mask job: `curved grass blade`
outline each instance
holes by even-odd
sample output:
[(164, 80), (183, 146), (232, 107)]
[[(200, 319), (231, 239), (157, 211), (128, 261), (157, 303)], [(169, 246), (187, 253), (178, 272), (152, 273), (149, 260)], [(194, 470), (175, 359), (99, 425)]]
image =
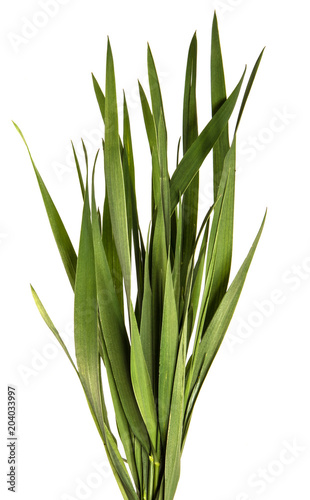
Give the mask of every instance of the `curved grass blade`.
[(244, 94), (236, 124), (235, 130), (235, 134), (236, 132), (240, 123), (241, 118), (248, 98), (257, 72), (264, 52), (265, 48), (263, 48), (254, 66), (252, 71)]
[[(102, 408), (105, 425), (105, 428), (100, 427), (97, 414), (91, 402), (88, 397), (88, 391), (84, 385), (79, 373), (61, 337), (53, 323), (47, 313), (43, 305), (35, 291), (31, 285), (31, 290), (36, 304), (41, 315), (45, 322), (56, 338), (65, 352), (79, 379), (83, 388), (90, 410), (95, 423), (97, 427), (99, 433), (103, 441), (105, 447), (107, 446), (106, 441), (106, 429), (110, 430), (105, 402), (102, 394)], [(115, 473), (113, 463), (110, 458), (108, 449), (106, 447), (107, 454), (111, 464), (114, 473)], [(110, 438), (116, 442), (115, 437), (110, 433)], [(115, 478), (118, 480), (118, 477)]]
[(79, 377), (79, 374), (75, 365), (68, 350), (61, 337), (49, 316), (46, 311), (42, 303), (32, 285), (30, 285), (32, 294), (37, 307), (40, 313), (40, 314), (48, 327), (52, 332), (56, 338), (66, 354), (70, 362)]
[(99, 86), (98, 82), (93, 74), (92, 73), (92, 77), (93, 85), (95, 93), (99, 107), (103, 121), (104, 123), (105, 121), (105, 97), (100, 86)]
[(66, 230), (57, 210), (41, 177), (36, 167), (25, 139), (19, 127), (13, 122), (15, 127), (19, 133), (27, 148), (34, 170), (42, 196), (51, 227), (62, 261), (71, 285), (74, 291), (77, 260), (76, 253)]
[(173, 212), (178, 202), (179, 197), (179, 193), (183, 194), (193, 178), (198, 171), (204, 160), (214, 145), (228, 121), (235, 106), (245, 74), (244, 72), (238, 84), (232, 93), (203, 130), (183, 157), (173, 175), (171, 179), (170, 187), (171, 199), (171, 212)]
[[(192, 386), (192, 390), (199, 377), (203, 381), (210, 367), (224, 337), (230, 322), (240, 296), (246, 277), (262, 232), (266, 217), (266, 213), (253, 243), (244, 261), (232, 283), (223, 298), (206, 331), (203, 334), (202, 339), (199, 345), (197, 358), (195, 362)], [(203, 367), (201, 375), (198, 374)]]
[[(214, 274), (209, 295), (208, 313), (205, 320), (205, 329), (213, 316), (227, 289), (231, 267), (233, 238), (234, 208), (235, 180), (236, 156), (236, 136), (234, 135), (232, 144), (225, 158), (223, 167), (221, 180), (218, 189), (218, 194), (222, 201), (215, 206), (211, 230), (207, 256), (207, 268), (214, 255)], [(216, 243), (216, 252), (214, 247)]]

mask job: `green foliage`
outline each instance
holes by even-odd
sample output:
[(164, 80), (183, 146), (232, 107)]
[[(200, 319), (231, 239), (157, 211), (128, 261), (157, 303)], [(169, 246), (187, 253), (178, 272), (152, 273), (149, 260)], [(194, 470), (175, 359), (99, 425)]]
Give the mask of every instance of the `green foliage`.
[[(265, 216), (249, 253), (229, 286), (232, 253), (235, 194), (236, 132), (261, 59), (261, 53), (250, 76), (241, 104), (232, 141), (228, 139), (229, 121), (240, 94), (244, 73), (232, 93), (227, 97), (217, 20), (215, 15), (212, 30), (211, 55), (211, 96), (212, 118), (199, 134), (198, 126), (196, 89), (197, 57), (197, 39), (195, 33), (190, 44), (185, 76), (182, 137), (183, 153), (170, 179), (167, 155), (167, 132), (162, 95), (153, 56), (148, 46), (147, 63), (151, 103), (139, 82), (139, 89), (152, 169), (150, 196), (152, 215), (146, 247), (140, 228), (136, 196), (134, 156), (129, 115), (124, 94), (123, 137), (119, 135), (117, 100), (113, 58), (109, 40), (107, 48), (105, 94), (93, 75), (93, 85), (105, 127), (105, 135), (102, 141), (105, 179), (105, 199), (102, 213), (97, 205), (95, 194), (95, 159), (89, 188), (88, 156), (83, 142), (86, 166), (85, 180), (73, 143), (73, 152), (83, 200), (83, 211), (79, 248), (76, 254), (64, 225), (28, 150), (57, 246), (74, 293), (75, 364), (33, 287), (32, 293), (40, 314), (63, 348), (77, 374), (124, 500), (173, 500), (176, 491), (181, 469), (181, 457), (195, 403), (209, 369), (224, 337), (235, 309), (263, 228)], [(199, 169), (211, 150), (213, 154), (214, 201), (198, 229), (199, 201)], [(123, 446), (121, 450), (110, 426), (102, 386), (102, 378), (105, 374), (110, 387), (119, 437)], [(132, 283), (135, 279), (137, 295), (132, 297)], [(133, 257), (136, 276), (132, 275)]]

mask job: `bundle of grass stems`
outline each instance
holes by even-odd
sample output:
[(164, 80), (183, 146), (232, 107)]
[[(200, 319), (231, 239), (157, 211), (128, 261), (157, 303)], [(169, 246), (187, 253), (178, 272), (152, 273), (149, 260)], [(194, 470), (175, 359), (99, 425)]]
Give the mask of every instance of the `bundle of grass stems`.
[[(97, 206), (95, 192), (95, 168), (98, 152), (91, 170), (84, 144), (86, 171), (84, 175), (75, 149), (72, 145), (83, 201), (83, 209), (78, 254), (74, 248), (58, 212), (29, 152), (51, 227), (68, 277), (74, 293), (74, 320), (75, 362), (34, 289), (32, 293), (42, 317), (65, 351), (80, 381), (110, 464), (123, 497), (127, 500), (173, 500), (180, 475), (181, 457), (197, 397), (231, 320), (263, 228), (265, 217), (250, 249), (234, 279), (229, 283), (232, 256), (236, 155), (236, 135), (242, 114), (261, 59), (261, 53), (251, 73), (242, 98), (231, 142), (229, 138), (229, 121), (240, 94), (245, 72), (231, 94), (227, 97), (217, 20), (215, 14), (212, 29), (211, 54), (211, 94), (212, 116), (205, 128), (198, 132), (196, 93), (197, 41), (195, 33), (190, 43), (185, 78), (182, 139), (178, 146), (177, 164), (171, 178), (168, 171), (166, 126), (163, 103), (156, 67), (149, 46), (147, 52), (150, 100), (139, 83), (140, 97), (147, 138), (150, 150), (151, 176), (151, 217), (147, 239), (141, 232), (137, 207), (133, 148), (127, 102), (124, 94), (122, 138), (119, 133), (116, 86), (112, 53), (109, 40), (107, 45), (105, 89), (104, 93), (93, 75), (93, 85), (105, 127), (102, 149), (104, 158), (105, 196), (102, 210)], [(211, 150), (213, 154), (213, 187), (214, 201), (198, 229), (199, 169)], [(102, 377), (107, 377), (114, 408), (118, 437), (112, 433), (103, 391)], [(133, 282), (137, 291), (132, 298)]]

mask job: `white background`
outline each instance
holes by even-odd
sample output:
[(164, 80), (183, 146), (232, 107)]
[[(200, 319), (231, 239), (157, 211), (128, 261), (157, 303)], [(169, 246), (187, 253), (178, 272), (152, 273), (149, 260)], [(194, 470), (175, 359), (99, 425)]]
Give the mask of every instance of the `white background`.
[[(309, 180), (309, 29), (306, 2), (254, 0), (126, 1), (73, 0), (50, 2), (50, 13), (42, 16), (44, 0), (2, 2), (6, 13), (1, 15), (1, 86), (0, 99), (1, 152), (0, 263), (1, 345), (0, 498), (12, 498), (6, 489), (7, 458), (6, 437), (6, 385), (15, 383), (18, 393), (18, 500), (121, 499), (75, 374), (36, 310), (28, 285), (32, 283), (71, 350), (72, 346), (72, 293), (60, 261), (27, 152), (10, 120), (16, 121), (25, 134), (38, 167), (77, 248), (82, 202), (68, 143), (85, 137), (92, 158), (99, 142), (100, 116), (92, 87), (91, 71), (104, 86), (106, 38), (111, 37), (119, 95), (126, 91), (134, 139), (139, 205), (144, 233), (149, 216), (150, 162), (137, 91), (137, 77), (146, 88), (146, 42), (150, 43), (160, 77), (168, 127), (170, 169), (174, 168), (177, 141), (181, 131), (182, 94), (188, 45), (195, 30), (198, 38), (198, 102), (200, 131), (210, 117), (209, 55), (213, 10), (217, 8), (228, 91), (232, 90), (248, 62), (248, 74), (263, 46), (267, 48), (239, 130), (233, 275), (245, 256), (268, 206), (267, 222), (241, 298), (227, 336), (209, 374), (194, 414), (183, 458), (181, 479), (175, 499), (232, 500), (306, 500), (310, 499), (309, 470), (310, 461), (309, 348), (310, 300)], [(210, 165), (208, 161), (201, 171), (201, 212), (209, 207)], [(295, 454), (283, 450), (295, 445)]]

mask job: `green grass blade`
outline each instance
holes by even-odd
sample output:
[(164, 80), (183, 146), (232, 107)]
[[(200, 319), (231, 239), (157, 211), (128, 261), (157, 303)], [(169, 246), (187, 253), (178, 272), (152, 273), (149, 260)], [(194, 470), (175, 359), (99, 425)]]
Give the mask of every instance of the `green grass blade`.
[(140, 82), (138, 82), (139, 88), (139, 92), (144, 121), (148, 139), (151, 155), (156, 146), (156, 133), (155, 124), (150, 106), (147, 99), (145, 92)]
[[(212, 224), (213, 234), (213, 238), (212, 245), (209, 241), (208, 250), (208, 260), (206, 266), (206, 271), (205, 282), (201, 301), (199, 314), (194, 343), (193, 352), (188, 364), (186, 380), (186, 401), (188, 401), (189, 395), (192, 389), (194, 368), (196, 361), (200, 343), (205, 329), (206, 320), (212, 287), (214, 283), (214, 275), (215, 263), (217, 259), (219, 236), (221, 227), (220, 223), (222, 220), (222, 211), (224, 206), (228, 204), (226, 202), (227, 192), (228, 194), (227, 185), (229, 184), (230, 170), (227, 168), (223, 170), (221, 182), (222, 190), (216, 204), (217, 208), (219, 207), (219, 212), (216, 219)], [(208, 213), (211, 214), (211, 208)]]
[(134, 489), (125, 465), (124, 461), (121, 456), (119, 452), (118, 448), (109, 430), (105, 425), (105, 431), (107, 446), (111, 459), (112, 464), (113, 462), (114, 469), (119, 479), (118, 484), (122, 483), (121, 484), (126, 496), (125, 497), (123, 493), (124, 498), (128, 498), (128, 500), (138, 500), (138, 497)]
[(43, 319), (48, 327), (52, 332), (56, 338), (66, 354), (70, 362), (77, 374), (78, 374), (78, 372), (69, 352), (61, 337), (49, 316), (44, 307), (36, 292), (32, 286), (30, 284), (32, 294), (37, 307)]
[(82, 220), (76, 275), (74, 309), (74, 328), (75, 348), (77, 363), (81, 381), (85, 390), (88, 399), (96, 415), (101, 429), (103, 429), (104, 418), (102, 412), (102, 391), (100, 373), (99, 342), (97, 323), (97, 310), (96, 289), (95, 266), (89, 203), (88, 187), (86, 182), (86, 187)]
[[(106, 442), (104, 429), (100, 426), (98, 420), (97, 415), (94, 409), (91, 401), (89, 400), (87, 388), (85, 387), (78, 371), (61, 337), (56, 328), (51, 320), (38, 296), (31, 285), (31, 291), (36, 304), (41, 315), (45, 322), (56, 338), (60, 344), (66, 354), (78, 377), (80, 381), (84, 391), (90, 410), (100, 435), (103, 440), (104, 445), (106, 446)], [(104, 400), (102, 395), (102, 408), (104, 420), (106, 427), (110, 430), (107, 413)], [(113, 435), (111, 433), (111, 438), (115, 439)]]
[(161, 171), (161, 167), (158, 153), (157, 144), (156, 142), (156, 147), (153, 151), (152, 156), (152, 214), (154, 214), (158, 206), (162, 204), (162, 194)]
[[(181, 316), (180, 309), (181, 280), (181, 273), (182, 251), (182, 233), (183, 229), (182, 214), (182, 207), (180, 202), (179, 204), (179, 212), (178, 217), (176, 223), (177, 227), (176, 228), (176, 239), (174, 260), (172, 274), (174, 291), (175, 293), (175, 301), (177, 306), (178, 316)], [(176, 210), (173, 215), (176, 217)], [(180, 199), (181, 202), (181, 196)]]
[[(211, 92), (212, 114), (213, 117), (216, 113), (225, 102), (227, 97), (222, 57), (219, 34), (216, 14), (214, 14), (212, 29), (211, 46)], [(213, 174), (214, 196), (214, 201), (217, 198), (219, 185), (221, 179), (224, 162), (225, 157), (229, 149), (228, 122), (224, 128), (213, 148)]]
[(131, 382), (130, 375), (130, 348), (129, 341), (118, 299), (114, 288), (111, 274), (101, 238), (99, 225), (96, 214), (95, 195), (93, 186), (92, 199), (92, 226), (94, 246), (98, 306), (103, 336), (113, 375), (119, 396), (130, 427), (143, 446), (148, 450), (149, 444), (146, 429), (136, 401)]
[(185, 319), (183, 331), (180, 342), (173, 387), (169, 422), (167, 440), (167, 446), (165, 460), (165, 479), (164, 500), (172, 500), (176, 490), (180, 474), (181, 451), (184, 403), (185, 368), (186, 352), (186, 340), (187, 320)]
[(199, 135), (180, 162), (171, 179), (170, 188), (171, 186), (171, 211), (173, 212), (179, 200), (179, 193), (183, 194), (193, 178), (198, 171), (204, 160), (214, 145), (228, 121), (235, 106), (244, 77), (244, 72), (238, 84), (232, 93), (214, 116)]
[(95, 93), (99, 107), (104, 124), (105, 122), (105, 97), (103, 92), (96, 79), (94, 75), (92, 73), (92, 77), (93, 85)]
[(149, 262), (149, 250), (147, 249), (145, 258), (144, 279), (144, 291), (143, 296), (141, 317), (140, 330), (141, 342), (143, 350), (144, 355), (148, 369), (153, 389), (154, 391), (154, 378), (155, 368), (153, 358), (153, 334), (152, 330), (153, 326), (152, 309), (152, 293), (150, 281)]
[(154, 61), (149, 45), (147, 47), (147, 63), (148, 69), (149, 85), (151, 97), (152, 107), (155, 125), (158, 132), (159, 127), (160, 117), (162, 114), (163, 128), (164, 132), (167, 138), (166, 124), (165, 123), (164, 112), (162, 98), (159, 81)]
[(119, 303), (120, 308), (122, 312), (122, 315), (124, 315), (123, 288), (122, 270), (119, 259), (114, 239), (111, 222), (108, 197), (106, 192), (104, 203), (102, 222), (102, 239), (108, 264), (109, 266), (114, 287)]
[(254, 81), (265, 49), (265, 47), (261, 52), (254, 66), (249, 79), (243, 98), (240, 108), (239, 114), (237, 120), (235, 131), (237, 131), (238, 126), (239, 126), (242, 115), (248, 98)]
[(76, 152), (73, 142), (71, 141), (72, 148), (74, 156), (75, 163), (78, 175), (81, 191), (83, 200), (84, 200), (85, 192), (85, 188), (80, 166)]
[(162, 203), (160, 203), (157, 209), (153, 238), (151, 241), (151, 277), (152, 299), (152, 319), (153, 323), (152, 330), (152, 340), (153, 374), (155, 397), (157, 397), (158, 383), (158, 374), (160, 343), (160, 335), (161, 329), (165, 282), (165, 277), (167, 266), (167, 261), (168, 257), (165, 230), (165, 224)]
[(25, 139), (19, 127), (13, 122), (14, 125), (24, 142), (28, 151), (38, 183), (53, 234), (62, 260), (65, 269), (73, 290), (75, 285), (75, 279), (77, 260), (77, 256), (67, 232), (57, 210), (41, 177), (36, 167)]
[(161, 194), (165, 224), (166, 236), (166, 240), (168, 244), (170, 244), (171, 234), (170, 200), (170, 180), (168, 171), (167, 152), (167, 137), (163, 113), (161, 111), (160, 115), (158, 127), (158, 153), (160, 164), (160, 178)]
[(198, 120), (197, 115), (196, 92), (197, 57), (197, 38), (195, 33), (193, 37), (189, 48), (186, 71), (183, 104), (183, 153), (184, 155), (198, 136)]
[(198, 308), (202, 280), (206, 253), (208, 237), (209, 225), (209, 221), (207, 221), (205, 229), (203, 238), (199, 252), (198, 258), (194, 268), (192, 289), (190, 299), (190, 307), (193, 312), (193, 316), (192, 321), (195, 322), (195, 320)]
[[(221, 181), (218, 187), (218, 193), (221, 198), (221, 202), (216, 205), (214, 209), (214, 217), (212, 223), (207, 259), (207, 267), (215, 255), (213, 275), (209, 298), (208, 313), (206, 317), (205, 328), (215, 312), (220, 302), (226, 291), (229, 279), (232, 257), (233, 235), (234, 209), (235, 178), (236, 156), (236, 137), (235, 135), (231, 147), (225, 158)], [(216, 250), (214, 248), (217, 239)]]
[[(168, 173), (167, 156), (167, 132), (164, 114), (163, 104), (159, 81), (153, 57), (149, 46), (148, 44), (147, 57), (148, 73), (152, 107), (152, 112), (155, 124), (155, 137), (156, 141), (152, 150), (152, 157), (156, 148), (158, 156), (159, 170), (153, 170), (153, 184), (160, 186), (160, 192), (162, 197), (163, 209), (166, 231), (166, 238), (167, 242), (170, 242), (170, 182)], [(154, 191), (155, 208), (159, 203), (159, 198), (155, 186)], [(157, 160), (155, 164), (157, 167)]]
[[(198, 120), (197, 115), (196, 92), (197, 53), (197, 39), (195, 33), (190, 44), (187, 62), (183, 104), (183, 154), (185, 155), (188, 150), (198, 136)], [(190, 257), (194, 249), (197, 228), (198, 206), (199, 180), (199, 170), (192, 180), (185, 192), (183, 198), (182, 206), (183, 216), (182, 215), (183, 223), (182, 260), (182, 274), (181, 281), (183, 284), (186, 277)]]
[(200, 378), (203, 381), (210, 367), (224, 337), (230, 322), (240, 296), (246, 277), (262, 232), (266, 217), (265, 213), (262, 223), (254, 241), (244, 261), (232, 283), (223, 298), (207, 329), (204, 333), (198, 349), (197, 359), (195, 363), (192, 389), (199, 376), (200, 371), (203, 366), (203, 371)]
[(126, 192), (126, 198), (128, 199), (127, 212), (129, 231), (129, 236), (132, 231), (135, 258), (138, 291), (137, 303), (138, 307), (138, 321), (140, 322), (143, 292), (143, 258), (142, 253), (144, 249), (143, 239), (140, 240), (140, 229), (136, 198), (135, 179), (135, 171), (133, 150), (131, 132), (128, 109), (126, 99), (124, 93), (124, 110), (123, 139), (124, 147), (123, 164)]
[(153, 449), (156, 450), (157, 430), (158, 425), (157, 416), (153, 392), (150, 378), (142, 347), (140, 336), (136, 319), (132, 305), (131, 304), (130, 313), (131, 337), (131, 356), (130, 360), (131, 368), (131, 379), (135, 395), (140, 411), (149, 434)]
[(167, 265), (165, 291), (163, 307), (163, 314), (160, 347), (159, 374), (158, 401), (158, 415), (162, 442), (165, 443), (167, 438), (168, 425), (174, 377), (175, 373), (178, 350), (179, 331), (178, 326), (178, 315), (175, 300), (172, 276), (170, 264), (170, 260), (168, 259)]
[(130, 301), (131, 278), (131, 266), (126, 204), (124, 179), (121, 161), (118, 127), (118, 118), (116, 92), (114, 68), (113, 58), (109, 41), (108, 40), (107, 52), (106, 75), (105, 112), (105, 146), (104, 151), (105, 175), (108, 197), (111, 221), (116, 247), (122, 270), (128, 302)]
[(117, 389), (114, 377), (103, 336), (102, 331), (102, 327), (100, 324), (100, 334), (102, 342), (102, 357), (106, 370), (111, 394), (115, 413), (118, 432), (122, 442), (129, 467), (137, 488), (139, 488), (139, 482), (135, 460), (133, 441), (133, 436), (131, 432), (130, 427), (121, 403)]

